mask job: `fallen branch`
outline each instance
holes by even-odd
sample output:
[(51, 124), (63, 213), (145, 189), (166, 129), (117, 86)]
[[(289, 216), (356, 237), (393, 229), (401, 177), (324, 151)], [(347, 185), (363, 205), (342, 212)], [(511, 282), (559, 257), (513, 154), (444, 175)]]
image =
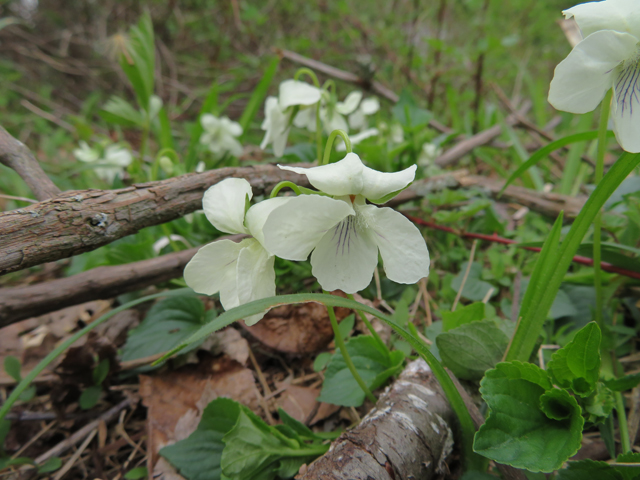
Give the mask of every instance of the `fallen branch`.
[(258, 165), (249, 167), (225, 168), (194, 174), (188, 174), (162, 181), (134, 185), (130, 187), (116, 190), (88, 190), (64, 192), (53, 198), (21, 209), (0, 213), (0, 275), (14, 271), (76, 255), (90, 251), (137, 232), (143, 228), (168, 222), (201, 208), (202, 197), (207, 188), (226, 178), (233, 177), (246, 178), (252, 186), (255, 195), (264, 194), (280, 181), (289, 180), (301, 185), (308, 185), (306, 177), (282, 170), (273, 165)]
[(501, 196), (498, 196), (505, 181), (481, 176), (471, 175), (465, 170), (460, 170), (427, 179), (416, 181), (407, 189), (386, 204), (394, 207), (404, 203), (422, 198), (426, 193), (443, 189), (477, 187), (484, 189), (494, 199), (508, 202), (512, 202), (525, 206), (531, 210), (546, 215), (555, 219), (562, 210), (566, 218), (576, 218), (586, 200), (585, 196), (573, 197), (561, 194), (540, 192), (523, 187), (509, 185)]
[[(502, 124), (496, 124), (488, 129), (480, 132), (468, 138), (461, 141), (438, 157), (435, 162), (438, 166), (443, 167), (448, 166), (454, 163), (464, 156), (471, 152), (475, 148), (488, 144), (502, 133)], [(505, 123), (511, 126), (519, 124), (519, 118), (525, 115), (531, 107), (531, 102), (525, 101), (516, 114), (511, 114), (505, 119)]]
[(382, 480), (439, 478), (447, 469), (446, 460), (453, 450), (454, 440), (452, 431), (456, 429), (455, 416), (439, 384), (424, 361), (419, 359), (409, 364), (399, 378), (379, 399), (375, 408), (368, 413), (357, 427), (344, 433), (333, 443), (329, 452), (309, 465), (306, 471), (295, 477), (300, 480), (364, 480), (371, 479)]
[(53, 183), (43, 170), (28, 148), (21, 142), (9, 134), (4, 128), (0, 126), (0, 163), (16, 171), (29, 187), (39, 201), (48, 199), (60, 193), (60, 189)]

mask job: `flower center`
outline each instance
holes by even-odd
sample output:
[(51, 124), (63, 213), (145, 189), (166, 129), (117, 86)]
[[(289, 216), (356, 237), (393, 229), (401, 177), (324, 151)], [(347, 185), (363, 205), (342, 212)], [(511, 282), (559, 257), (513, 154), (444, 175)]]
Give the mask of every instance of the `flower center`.
[(336, 255), (350, 255), (351, 244), (358, 238), (358, 233), (356, 216), (352, 215), (349, 215), (335, 227), (332, 241), (335, 241), (336, 247)]
[(614, 91), (617, 104), (621, 111), (621, 117), (627, 113), (631, 116), (633, 113), (633, 102), (640, 102), (640, 52), (637, 52), (635, 56), (623, 62), (620, 66), (621, 70), (614, 86)]

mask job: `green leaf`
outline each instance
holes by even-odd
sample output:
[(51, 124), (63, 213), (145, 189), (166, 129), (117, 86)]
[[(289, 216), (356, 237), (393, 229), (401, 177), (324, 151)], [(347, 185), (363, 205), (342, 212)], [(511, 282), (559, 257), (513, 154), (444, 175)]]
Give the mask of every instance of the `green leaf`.
[[(618, 244), (607, 242), (602, 242), (601, 247), (601, 260), (607, 262), (612, 264), (612, 265), (637, 272), (640, 272), (640, 257), (630, 257), (622, 252), (630, 252), (636, 255), (640, 255), (639, 249), (634, 248), (626, 245)], [(585, 242), (577, 249), (576, 254), (590, 258), (593, 258), (593, 242)]]
[(640, 371), (639, 373), (631, 374), (623, 376), (623, 377), (611, 380), (605, 380), (604, 383), (608, 388), (612, 390), (621, 392), (633, 389), (640, 384)]
[(163, 106), (158, 113), (158, 118), (160, 125), (159, 140), (161, 149), (169, 149), (174, 150), (175, 148), (171, 128), (171, 124), (166, 110)]
[(606, 462), (590, 460), (582, 460), (580, 461), (568, 462), (568, 468), (558, 471), (556, 478), (558, 480), (624, 480), (624, 477)]
[(610, 415), (615, 405), (615, 399), (611, 390), (602, 383), (598, 382), (595, 390), (589, 397), (581, 399), (581, 404), (586, 414), (586, 421), (595, 424), (599, 424), (605, 422)]
[(249, 127), (258, 110), (266, 97), (269, 88), (276, 73), (280, 60), (280, 56), (275, 56), (270, 61), (261, 80), (254, 90), (240, 119), (239, 122), (243, 130), (243, 139)]
[(16, 382), (20, 382), (22, 377), (21, 376), (21, 365), (20, 360), (16, 357), (11, 355), (4, 358), (4, 366), (5, 372), (13, 378)]
[(404, 127), (412, 130), (424, 127), (431, 120), (433, 116), (431, 112), (425, 109), (420, 108), (416, 106), (416, 101), (407, 90), (403, 90), (400, 95), (398, 102), (392, 107), (392, 113), (395, 119)]
[[(482, 301), (489, 291), (489, 290), (493, 289), (492, 297), (497, 294), (498, 290), (489, 283), (481, 280), (482, 266), (480, 263), (474, 262), (472, 264), (461, 294), (462, 297), (473, 301)], [(461, 265), (459, 274), (452, 280), (451, 287), (454, 291), (458, 292), (461, 286), (466, 270), (468, 262), (461, 263)]]
[(164, 457), (188, 480), (220, 480), (222, 471), (221, 462), (224, 445), (223, 438), (234, 426), (240, 413), (240, 404), (230, 399), (220, 397), (210, 402), (205, 409), (197, 429), (187, 438), (161, 449), (159, 453)]
[[(574, 221), (565, 239), (558, 250), (556, 246), (557, 242), (557, 237), (549, 248), (553, 252), (552, 256), (545, 254), (545, 248), (538, 259), (531, 282), (533, 287), (529, 289), (523, 303), (522, 309), (523, 315), (518, 328), (512, 340), (511, 346), (507, 354), (507, 360), (528, 360), (532, 353), (538, 336), (543, 326), (552, 303), (576, 252), (583, 239), (603, 205), (620, 184), (634, 169), (640, 162), (640, 155), (624, 153), (611, 167), (603, 179), (592, 193)], [(552, 233), (545, 243), (546, 247), (552, 236), (559, 237), (559, 230), (556, 234)]]
[[(554, 151), (567, 145), (577, 142), (597, 139), (598, 135), (597, 129), (592, 131), (584, 132), (567, 136), (550, 143), (546, 146), (538, 150), (525, 162), (516, 169), (507, 180), (500, 192), (500, 196), (511, 182), (518, 178), (527, 170)], [(609, 131), (607, 134), (609, 138), (613, 136), (613, 132)]]
[(14, 459), (10, 458), (0, 458), (0, 471), (10, 466), (19, 465), (33, 465), (35, 464), (34, 460), (28, 457), (19, 457)]
[(43, 464), (38, 467), (38, 473), (49, 473), (59, 469), (62, 465), (62, 460), (58, 457), (55, 456), (50, 458)]
[(619, 454), (614, 465), (615, 470), (620, 473), (625, 480), (637, 480), (640, 476), (640, 453), (630, 452)]
[(231, 479), (243, 480), (266, 479), (273, 479), (278, 475), (284, 478), (289, 478), (296, 474), (302, 464), (310, 462), (328, 449), (329, 445), (307, 445), (288, 438), (276, 429), (269, 426), (246, 407), (242, 407), (235, 425), (224, 437), (225, 448), (222, 453), (222, 464), (223, 474)]
[(553, 420), (562, 420), (570, 418), (575, 410), (576, 402), (574, 398), (565, 390), (561, 389), (551, 389), (544, 393), (540, 398), (540, 408), (545, 414), (549, 418)]
[(101, 360), (92, 373), (94, 384), (99, 386), (103, 383), (107, 376), (109, 372), (110, 366), (109, 359), (106, 358)]
[(551, 360), (548, 364), (547, 370), (556, 384), (564, 388), (568, 388), (578, 395), (585, 397), (591, 394), (595, 389), (599, 377), (600, 365), (600, 352), (601, 332), (596, 322), (591, 322), (577, 332), (573, 340), (568, 344), (554, 353)]
[(103, 108), (100, 112), (100, 116), (105, 120), (111, 123), (127, 127), (142, 127), (144, 124), (144, 119), (140, 112), (125, 100), (116, 96), (112, 96), (105, 104)]
[(314, 372), (318, 372), (322, 370), (327, 366), (331, 359), (333, 355), (332, 353), (328, 352), (323, 352), (318, 355), (314, 361), (313, 366)]
[(494, 367), (501, 360), (510, 340), (492, 320), (483, 320), (465, 324), (459, 327), (440, 334), (436, 339), (436, 344), (443, 362), (458, 378), (470, 380), (480, 380), (486, 371)]
[(278, 411), (280, 419), (283, 423), (285, 425), (292, 429), (298, 435), (306, 439), (317, 440), (323, 440), (323, 438), (318, 436), (310, 429), (304, 424), (295, 419), (288, 414), (283, 409), (279, 408)]
[[(358, 372), (368, 387), (373, 390), (381, 386), (388, 378), (396, 373), (401, 369), (405, 355), (398, 351), (389, 352), (382, 348), (372, 336), (359, 336), (348, 341), (346, 345), (347, 350)], [(348, 368), (342, 354), (338, 351), (333, 356), (327, 368), (323, 385), (318, 401), (344, 406), (359, 406), (364, 402), (365, 394), (358, 385)]]
[(137, 480), (148, 477), (148, 472), (147, 467), (143, 466), (139, 466), (141, 467), (133, 468), (134, 469), (128, 471), (123, 477), (127, 480)]
[(550, 472), (557, 469), (580, 448), (583, 422), (580, 409), (574, 397), (568, 396), (564, 398), (569, 413), (567, 418), (560, 420), (549, 418), (541, 408), (541, 397), (553, 387), (546, 372), (534, 365), (520, 362), (499, 363), (495, 369), (488, 371), (481, 383), (480, 391), (490, 410), (488, 418), (475, 435), (474, 451), (497, 462), (533, 471)]
[[(177, 297), (168, 298), (159, 302), (152, 307), (143, 321), (139, 326), (129, 332), (129, 336), (122, 350), (122, 361), (128, 361), (138, 359), (164, 352), (172, 349), (196, 332), (206, 323), (204, 306), (201, 300), (195, 295), (184, 295)], [(191, 349), (196, 348), (199, 343), (191, 345)]]
[(460, 308), (453, 312), (445, 310), (441, 312), (443, 324), (443, 331), (446, 332), (468, 323), (484, 320), (485, 314), (485, 304), (481, 302), (476, 302)]
[(218, 85), (216, 80), (211, 85), (202, 106), (196, 121), (193, 125), (191, 129), (188, 151), (185, 160), (185, 168), (187, 173), (192, 172), (196, 166), (197, 154), (197, 147), (199, 143), (199, 140), (203, 132), (203, 128), (200, 122), (201, 116), (205, 114), (217, 114), (218, 106)]
[(93, 408), (98, 402), (102, 393), (102, 386), (91, 386), (84, 390), (81, 395), (79, 401), (79, 405), (83, 410), (87, 410)]
[(129, 38), (126, 46), (128, 55), (123, 54), (120, 58), (120, 65), (132, 85), (141, 108), (148, 110), (150, 97), (154, 92), (155, 66), (155, 49), (153, 27), (149, 13), (145, 12), (141, 17), (137, 25), (131, 27), (129, 33)]

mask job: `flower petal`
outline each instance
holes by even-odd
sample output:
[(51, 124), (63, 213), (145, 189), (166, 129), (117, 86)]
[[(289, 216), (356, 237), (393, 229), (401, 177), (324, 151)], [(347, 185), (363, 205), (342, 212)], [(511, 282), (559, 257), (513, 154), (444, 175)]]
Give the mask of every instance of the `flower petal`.
[[(242, 249), (238, 257), (237, 266), (237, 292), (240, 305), (259, 299), (275, 296), (276, 290), (274, 265), (275, 257), (271, 255), (254, 239), (250, 239), (248, 246)], [(246, 325), (253, 325), (263, 317), (266, 312), (250, 316), (245, 318)]]
[(264, 237), (263, 228), (267, 219), (274, 209), (283, 205), (296, 197), (277, 197), (265, 200), (254, 205), (247, 211), (245, 219), (245, 224), (249, 232), (260, 244), (264, 246)]
[(240, 253), (254, 239), (246, 239), (239, 243), (228, 240), (222, 240), (211, 243), (201, 248), (185, 267), (184, 276), (186, 284), (200, 294), (210, 295), (220, 292), (220, 301), (225, 309), (229, 309), (239, 305), (236, 280), (237, 270), (236, 264)]
[(279, 87), (279, 104), (281, 109), (285, 109), (291, 106), (300, 105), (312, 105), (320, 101), (321, 93), (319, 89), (304, 82), (290, 79), (281, 83)]
[(219, 127), (220, 121), (218, 118), (211, 114), (203, 114), (200, 118), (201, 125), (205, 131), (209, 132), (213, 132)]
[(306, 175), (310, 183), (319, 190), (330, 195), (343, 196), (341, 195), (359, 194), (363, 188), (363, 177), (362, 172), (365, 167), (356, 153), (349, 153), (341, 160), (335, 163), (321, 166), (308, 168), (292, 167), (277, 165), (282, 169), (292, 171), (296, 173)]
[(349, 129), (348, 123), (342, 115), (336, 110), (330, 111), (326, 108), (321, 109), (321, 117), (326, 134), (328, 135), (335, 130), (342, 130), (348, 133)]
[(613, 120), (617, 139), (622, 148), (626, 151), (634, 153), (640, 152), (640, 63), (637, 61), (629, 62), (620, 72), (614, 83), (614, 99), (611, 113)]
[(640, 39), (640, 3), (636, 0), (608, 0), (603, 1), (583, 3), (563, 11), (566, 18), (570, 18), (574, 17), (581, 30), (584, 37), (586, 37), (597, 31), (604, 30), (612, 30), (629, 33)]
[(316, 109), (313, 107), (309, 107), (305, 108), (301, 108), (294, 118), (292, 124), (298, 128), (305, 128), (311, 132), (315, 132), (316, 128)]
[(371, 115), (376, 113), (380, 108), (380, 103), (377, 97), (370, 97), (363, 100), (360, 106), (360, 110), (366, 115)]
[(367, 287), (371, 281), (376, 266), (378, 262), (377, 248), (370, 235), (358, 225), (356, 216), (350, 214), (321, 238), (311, 256), (312, 272), (324, 290), (330, 291), (339, 289), (347, 293), (354, 293)]
[(309, 254), (325, 234), (348, 215), (355, 214), (354, 210), (347, 202), (318, 195), (301, 195), (291, 199), (283, 205), (273, 210), (266, 220), (263, 229), (265, 248), (270, 252), (284, 259), (300, 261), (306, 260)]
[(399, 191), (407, 187), (414, 179), (417, 166), (413, 165), (399, 172), (389, 173), (377, 171), (365, 166), (363, 172), (364, 182), (364, 186), (361, 194), (370, 201), (374, 201), (379, 200), (391, 193)]
[(242, 135), (243, 131), (242, 126), (238, 123), (229, 119), (228, 117), (223, 117), (221, 120), (221, 127), (227, 132), (231, 135), (235, 137)]
[(335, 106), (337, 112), (343, 115), (348, 115), (354, 112), (360, 103), (363, 96), (362, 92), (358, 91), (354, 91), (349, 93), (343, 102), (337, 102), (336, 107)]
[(252, 199), (252, 190), (248, 181), (240, 178), (228, 178), (209, 188), (205, 193), (203, 199), (203, 209), (207, 218), (215, 228), (221, 231), (229, 233), (249, 233), (244, 224), (246, 198)]
[(285, 112), (281, 109), (277, 99), (274, 97), (268, 97), (265, 103), (265, 119), (260, 127), (266, 131), (265, 136), (259, 147), (264, 150), (269, 143), (273, 143), (273, 150), (276, 157), (281, 157), (285, 149), (290, 128), (289, 123), (290, 112)]
[(429, 275), (430, 257), (425, 241), (417, 227), (401, 214), (390, 208), (381, 208), (370, 205), (364, 205), (358, 210), (358, 214), (362, 215), (369, 227), (369, 231), (372, 239), (377, 245), (380, 251), (386, 275), (392, 281), (405, 284), (412, 284)]
[(360, 130), (367, 126), (366, 116), (361, 109), (358, 109), (348, 117), (348, 121), (349, 127), (355, 130)]
[(548, 100), (556, 109), (573, 113), (581, 114), (594, 110), (601, 101), (607, 91), (612, 85), (615, 74), (614, 69), (622, 62), (635, 54), (637, 39), (632, 35), (610, 31), (599, 31), (590, 35), (578, 44), (556, 68), (550, 87)]

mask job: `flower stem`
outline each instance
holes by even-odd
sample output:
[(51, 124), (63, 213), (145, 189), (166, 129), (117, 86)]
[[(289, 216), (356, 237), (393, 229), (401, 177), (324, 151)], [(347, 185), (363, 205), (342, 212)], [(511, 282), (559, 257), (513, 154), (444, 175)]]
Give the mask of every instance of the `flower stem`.
[(325, 165), (329, 163), (331, 151), (332, 151), (333, 144), (337, 136), (339, 136), (344, 140), (347, 154), (352, 152), (352, 145), (347, 133), (342, 130), (337, 129), (337, 130), (332, 131), (328, 138), (326, 145), (325, 144), (324, 156), (320, 165)]
[[(604, 305), (602, 283), (601, 256), (601, 232), (602, 214), (600, 210), (595, 217), (593, 224), (594, 228), (593, 247), (594, 277), (594, 285), (596, 297), (595, 316), (596, 322), (601, 329), (603, 328), (603, 311)], [(612, 96), (612, 90), (609, 90), (601, 104), (601, 111), (598, 132), (598, 140), (596, 164), (595, 169), (594, 182), (597, 187), (603, 177), (604, 169), (604, 158), (606, 150), (607, 127), (608, 123), (610, 105)]]
[(624, 402), (624, 398), (621, 392), (615, 391), (614, 396), (616, 404), (616, 410), (617, 414), (620, 438), (621, 441), (622, 453), (627, 453), (632, 451), (628, 429), (627, 421)]
[(298, 80), (301, 76), (305, 75), (309, 76), (312, 81), (312, 82), (316, 88), (320, 89), (320, 84), (318, 79), (316, 75), (311, 69), (305, 67), (298, 69), (294, 76), (294, 80)]
[[(357, 310), (357, 312), (363, 322), (372, 335), (382, 348), (388, 351), (388, 349), (386, 345), (379, 335), (375, 330), (372, 325), (370, 321), (369, 321), (361, 310)], [(352, 294), (347, 294), (347, 298), (355, 301), (355, 300)]]
[[(335, 337), (335, 342), (341, 353), (347, 366), (354, 378), (369, 400), (375, 404), (377, 402), (377, 398), (372, 393), (358, 372), (348, 352), (340, 331), (333, 307), (328, 305), (326, 306), (334, 333)], [(323, 293), (328, 294), (328, 291)]]
[(272, 190), (270, 195), (270, 199), (276, 197), (280, 190), (287, 187), (292, 189), (296, 194), (296, 195), (300, 195), (302, 193), (299, 187), (294, 183), (290, 181), (282, 181), (277, 184)]

